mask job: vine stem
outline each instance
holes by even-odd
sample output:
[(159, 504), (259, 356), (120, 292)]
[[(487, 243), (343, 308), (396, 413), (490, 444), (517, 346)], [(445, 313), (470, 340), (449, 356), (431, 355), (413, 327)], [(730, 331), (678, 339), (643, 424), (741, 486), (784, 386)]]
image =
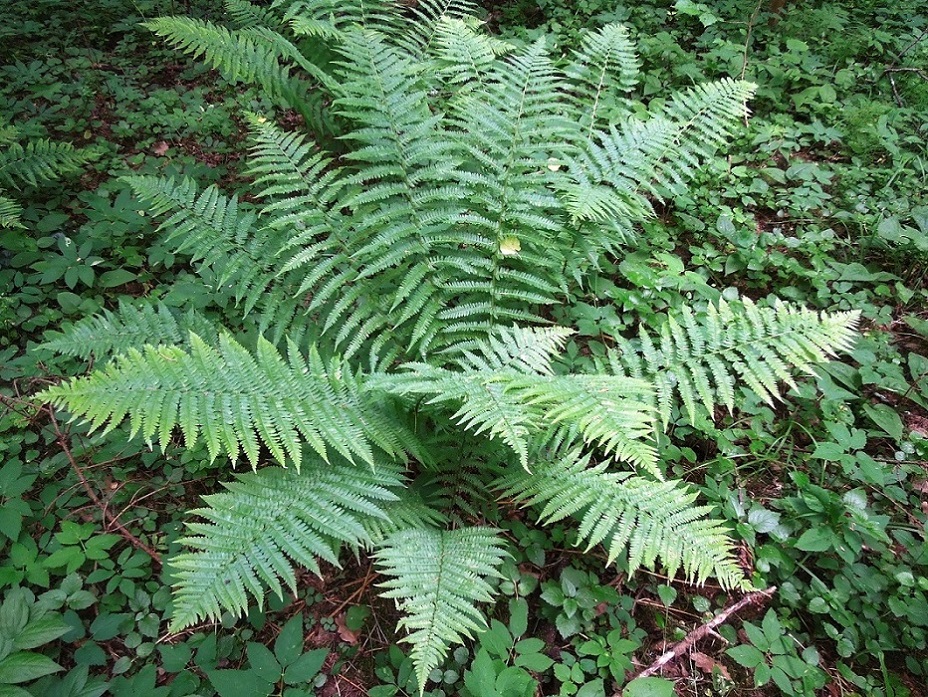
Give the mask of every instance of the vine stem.
[[(699, 641), (709, 635), (714, 633), (714, 629), (725, 622), (729, 617), (752, 605), (760, 605), (766, 603), (776, 591), (776, 585), (765, 590), (751, 592), (735, 603), (730, 605), (708, 622), (691, 631), (686, 637), (664, 653), (648, 667), (637, 674), (635, 678), (651, 676), (661, 670), (664, 666), (687, 652)], [(612, 697), (621, 697), (621, 691), (617, 693)]]
[(55, 416), (54, 409), (48, 405), (45, 409), (48, 414), (59, 446), (62, 450), (85, 492), (91, 500), (100, 510), (104, 528), (115, 530), (134, 547), (148, 554), (156, 564), (161, 565), (161, 557), (159, 553), (141, 540), (130, 531), (119, 521), (117, 516), (110, 514), (107, 507), (94, 490), (74, 456), (68, 443), (66, 435), (61, 429)]

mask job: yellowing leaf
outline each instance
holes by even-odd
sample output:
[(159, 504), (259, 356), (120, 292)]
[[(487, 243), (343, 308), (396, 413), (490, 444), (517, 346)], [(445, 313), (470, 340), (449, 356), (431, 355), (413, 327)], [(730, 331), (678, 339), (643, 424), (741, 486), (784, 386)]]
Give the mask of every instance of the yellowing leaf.
[(510, 236), (503, 239), (500, 243), (500, 251), (503, 256), (517, 256), (521, 249), (521, 245), (519, 239), (512, 236)]

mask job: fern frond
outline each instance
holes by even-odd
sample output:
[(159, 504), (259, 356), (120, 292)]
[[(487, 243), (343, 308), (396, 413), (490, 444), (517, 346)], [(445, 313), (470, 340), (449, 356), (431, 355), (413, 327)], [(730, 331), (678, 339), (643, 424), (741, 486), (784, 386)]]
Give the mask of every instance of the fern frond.
[(562, 350), (567, 338), (573, 334), (573, 330), (560, 327), (528, 328), (515, 326), (510, 328), (500, 327), (484, 339), (459, 344), (448, 348), (443, 353), (453, 356), (463, 354), (459, 357), (451, 361), (463, 371), (502, 371), (511, 369), (528, 374), (552, 375), (551, 362)]
[(168, 564), (176, 570), (171, 631), (178, 631), (203, 619), (219, 620), (224, 610), (240, 616), (246, 612), (250, 595), (261, 608), (267, 587), (283, 598), (284, 586), (296, 592), (294, 563), (320, 575), (317, 557), (338, 566), (338, 551), (342, 544), (357, 548), (372, 543), (365, 526), (372, 520), (387, 522), (385, 507), (398, 500), (394, 490), (403, 486), (400, 470), (394, 465), (378, 461), (371, 470), (340, 461), (324, 462), (309, 454), (300, 472), (267, 466), (255, 472), (236, 476), (236, 481), (224, 485), (228, 491), (204, 497), (207, 506), (191, 512), (206, 521), (187, 523), (189, 535), (179, 541), (192, 550), (173, 557)]
[(601, 128), (603, 124), (615, 121), (617, 114), (611, 103), (633, 90), (636, 84), (640, 63), (626, 27), (613, 23), (585, 35), (570, 64), (564, 69), (573, 84), (573, 96), (577, 111), (583, 116), (580, 125), (585, 137), (589, 138), (595, 130)]
[[(285, 132), (265, 120), (252, 119), (252, 136), (255, 144), (249, 173), (254, 176), (258, 195), (267, 201), (261, 212), (267, 228), (286, 240), (274, 261), (279, 266), (278, 281), (291, 289), (291, 299), (298, 302), (309, 295), (312, 299), (304, 310), (307, 315), (318, 312), (326, 318), (321, 327), (324, 333), (334, 330), (334, 341), (348, 358), (352, 356), (373, 336), (383, 352), (396, 344), (393, 332), (389, 331), (396, 320), (389, 315), (388, 299), (365, 292), (363, 260), (355, 255), (357, 239), (351, 228), (353, 218), (342, 213), (339, 196), (347, 181), (342, 169), (331, 166), (329, 158), (314, 150), (311, 143), (299, 134)], [(254, 299), (264, 302), (263, 296), (252, 294)]]
[(564, 231), (559, 200), (547, 188), (549, 156), (568, 141), (567, 132), (574, 127), (563, 120), (562, 82), (549, 57), (542, 40), (496, 64), (486, 75), (480, 90), (466, 91), (449, 101), (450, 123), (463, 159), (459, 179), (466, 190), (467, 212), (459, 219), (481, 237), (471, 256), (482, 255), (483, 261), (460, 264), (456, 273), (457, 289), (456, 305), (440, 316), (450, 324), (443, 330), (461, 340), (483, 324), (485, 334), (501, 324), (540, 322), (536, 306), (552, 303), (564, 288), (562, 247), (553, 241)]
[(734, 588), (745, 586), (743, 574), (733, 554), (728, 531), (722, 522), (706, 518), (712, 507), (693, 505), (697, 495), (678, 482), (658, 482), (624, 473), (610, 472), (605, 463), (590, 466), (590, 457), (572, 453), (558, 459), (542, 459), (532, 462), (532, 474), (513, 468), (508, 471), (495, 483), (504, 496), (512, 497), (518, 502), (540, 508), (539, 518), (547, 524), (575, 516), (580, 522), (577, 544), (585, 544), (586, 551), (601, 543), (605, 545), (610, 564), (627, 548), (629, 573), (642, 566), (654, 570), (658, 558), (671, 578), (681, 569), (689, 582), (702, 583), (710, 576), (716, 577), (725, 587)]
[(782, 382), (794, 387), (792, 370), (814, 375), (815, 365), (840, 352), (850, 351), (853, 343), (860, 312), (821, 313), (780, 302), (773, 307), (758, 307), (747, 297), (738, 302), (720, 301), (717, 307), (710, 305), (705, 316), (697, 316), (685, 306), (677, 318), (671, 314), (662, 326), (659, 337), (653, 337), (642, 327), (639, 334), (640, 352), (627, 341), (619, 339), (619, 349), (610, 353), (610, 367), (613, 372), (638, 376), (653, 382), (658, 395), (660, 417), (666, 427), (670, 420), (674, 396), (680, 398), (691, 422), (695, 422), (697, 405), (704, 407), (711, 418), (716, 404), (721, 404), (733, 411), (735, 404), (735, 385), (740, 380), (771, 405), (779, 396), (778, 384)]
[(242, 451), (253, 467), (258, 465), (260, 443), (265, 445), (279, 463), (292, 462), (300, 469), (303, 440), (325, 459), (330, 448), (350, 460), (356, 458), (374, 464), (373, 444), (393, 455), (403, 453), (400, 437), (390, 421), (380, 414), (376, 405), (364, 400), (357, 379), (335, 359), (324, 362), (314, 346), (305, 361), (291, 343), (287, 363), (270, 343), (261, 338), (254, 356), (225, 333), (215, 349), (193, 334), (189, 350), (173, 347), (134, 349), (116, 359), (101, 370), (44, 391), (38, 396), (85, 418), (95, 429), (105, 425), (105, 434), (129, 415), (132, 437), (139, 432), (149, 443), (155, 435), (166, 446), (175, 427), (181, 428), (187, 448), (204, 438), (211, 458), (225, 451), (234, 461)]
[(194, 180), (186, 178), (176, 183), (174, 179), (149, 176), (128, 176), (122, 179), (155, 217), (171, 214), (158, 228), (167, 232), (165, 241), (173, 244), (177, 253), (190, 253), (194, 262), (204, 260), (216, 270), (222, 284), (228, 283), (238, 270), (244, 273), (246, 279), (267, 272), (270, 261), (266, 256), (273, 256), (274, 249), (255, 248), (256, 226), (257, 216), (246, 208), (241, 210), (237, 196), (226, 197), (213, 185), (200, 193)]
[(357, 27), (388, 34), (403, 31), (406, 27), (399, 4), (390, 0), (274, 0), (270, 7), (284, 11), (285, 18), (297, 34), (318, 38), (335, 38), (345, 31)]
[(21, 219), (22, 207), (13, 200), (7, 197), (0, 195), (0, 228), (6, 228), (10, 229), (17, 228), (23, 228)]
[(279, 28), (283, 25), (277, 16), (266, 8), (245, 0), (224, 0), (225, 12), (239, 28), (252, 28), (256, 27)]
[(494, 529), (474, 527), (446, 531), (426, 528), (406, 530), (390, 536), (374, 555), (382, 572), (392, 579), (378, 585), (387, 589), (382, 595), (397, 600), (397, 606), (404, 614), (397, 628), (410, 630), (410, 635), (400, 640), (412, 644), (411, 654), (421, 694), (431, 670), (440, 665), (451, 644), (460, 643), (485, 627), (486, 623), (475, 603), (493, 601), (494, 591), (487, 578), (499, 577), (499, 567), (508, 554), (505, 550), (505, 542)]
[(254, 27), (230, 30), (207, 21), (188, 17), (162, 17), (145, 22), (144, 26), (180, 50), (196, 58), (201, 57), (233, 84), (241, 82), (260, 85), (272, 99), (281, 100), (298, 110), (302, 105), (305, 88), (290, 72), (296, 64), (317, 80), (326, 85), (330, 78), (323, 70), (306, 60), (295, 46), (276, 31), (262, 27)]
[(54, 180), (62, 175), (76, 172), (85, 164), (97, 156), (96, 151), (88, 148), (76, 148), (69, 143), (57, 142), (46, 139), (34, 139), (27, 142), (25, 146), (13, 141), (0, 149), (0, 187), (20, 188), (23, 183), (34, 186), (46, 181)]
[(132, 303), (121, 298), (117, 311), (103, 310), (101, 314), (88, 317), (63, 327), (61, 331), (49, 331), (40, 347), (60, 354), (87, 359), (93, 356), (98, 362), (119, 353), (124, 353), (135, 347), (146, 345), (161, 346), (186, 344), (191, 332), (202, 337), (218, 337), (218, 331), (209, 321), (194, 310), (182, 314), (159, 302)]
[(457, 423), (478, 435), (486, 433), (489, 438), (498, 438), (508, 445), (518, 456), (522, 466), (528, 468), (531, 434), (542, 430), (541, 414), (535, 410), (528, 409), (518, 395), (508, 390), (512, 382), (521, 375), (513, 372), (457, 372), (418, 363), (403, 365), (408, 372), (404, 374), (386, 375), (374, 380), (371, 384), (399, 395), (419, 394), (430, 397), (426, 404), (456, 403), (461, 405), (451, 418)]
[[(574, 137), (572, 146), (564, 150), (565, 175), (555, 183), (563, 204), (578, 227), (573, 235), (574, 247), (594, 261), (604, 251), (615, 253), (617, 247), (631, 239), (636, 224), (654, 215), (649, 195), (660, 200), (668, 193), (679, 193), (701, 166), (712, 157), (747, 115), (746, 102), (754, 92), (754, 84), (727, 79), (696, 87), (676, 95), (669, 105), (653, 114), (646, 122), (630, 116), (619, 124), (611, 124), (607, 132), (592, 130), (588, 139)], [(576, 118), (583, 120), (585, 112), (576, 113)], [(583, 270), (574, 270), (577, 278)]]
[[(349, 158), (358, 163), (358, 172), (347, 179), (346, 195), (340, 199), (338, 207), (352, 211), (351, 242), (364, 279), (371, 285), (388, 270), (397, 285), (389, 297), (394, 329), (412, 325), (410, 347), (424, 348), (438, 333), (439, 313), (449, 300), (440, 290), (460, 254), (461, 238), (449, 234), (465, 207), (465, 191), (454, 183), (457, 158), (451, 141), (439, 126), (440, 117), (430, 113), (426, 89), (412, 61), (374, 32), (348, 31), (339, 50), (346, 58), (339, 63), (343, 80), (335, 106), (338, 114), (357, 125), (344, 136), (358, 145)], [(328, 325), (343, 321), (358, 323), (345, 313), (357, 304), (334, 305), (327, 318)]]
[(674, 191), (680, 189), (705, 161), (713, 156), (747, 115), (746, 101), (754, 94), (755, 84), (725, 79), (689, 89), (675, 96), (668, 105), (645, 121), (629, 118), (620, 129), (613, 126), (608, 133), (599, 132), (571, 167), (585, 172), (591, 181), (604, 181), (630, 200), (636, 207), (643, 208), (642, 191), (660, 196), (657, 186)]
[(7, 145), (15, 142), (21, 138), (22, 133), (20, 128), (11, 124), (6, 124), (0, 123), (0, 145)]
[(618, 379), (607, 376), (581, 375), (556, 376), (525, 384), (519, 392), (519, 398), (534, 407), (541, 407), (544, 412), (544, 422), (555, 429), (577, 429), (585, 443), (600, 447), (604, 453), (633, 466), (643, 468), (659, 479), (663, 477), (657, 466), (657, 451), (653, 441), (656, 423), (652, 387), (645, 381), (630, 378)]
[(399, 34), (398, 44), (417, 57), (423, 57), (429, 53), (439, 33), (439, 26), (443, 20), (462, 20), (473, 17), (477, 11), (477, 5), (470, 0), (418, 0), (409, 10), (412, 21), (406, 32)]
[(511, 45), (503, 41), (478, 32), (471, 22), (461, 18), (443, 17), (435, 24), (434, 37), (430, 42), (430, 49), (438, 64), (436, 79), (436, 87), (446, 88), (454, 85), (456, 98), (470, 91), (484, 86), (486, 77), (497, 57), (511, 50)]
[(648, 469), (658, 476), (656, 451), (651, 443), (654, 427), (654, 411), (651, 386), (644, 381), (624, 376), (550, 375), (550, 354), (567, 337), (565, 332), (514, 330), (499, 331), (491, 340), (474, 344), (477, 350), (467, 352), (453, 364), (454, 370), (418, 362), (401, 366), (404, 372), (370, 377), (368, 386), (400, 395), (424, 395), (429, 405), (449, 402), (460, 405), (451, 419), (478, 435), (485, 433), (491, 438), (499, 438), (514, 450), (524, 468), (528, 470), (533, 437), (546, 432), (553, 438), (550, 428), (575, 428), (586, 442), (602, 448), (617, 459)]
[[(302, 206), (308, 206), (314, 210), (323, 207), (325, 199), (330, 202), (336, 190), (330, 190), (331, 181), (338, 177), (339, 169), (330, 167), (332, 159), (321, 152), (300, 133), (285, 131), (263, 117), (253, 116), (249, 119), (253, 144), (247, 173), (253, 177), (258, 196), (269, 201), (283, 201), (270, 210), (274, 211), (282, 207), (287, 214)], [(305, 196), (307, 199), (292, 200), (297, 196)]]
[(295, 316), (301, 314), (300, 299), (288, 288), (278, 282), (275, 260), (282, 243), (274, 231), (260, 226), (254, 211), (240, 205), (236, 196), (226, 197), (213, 185), (199, 193), (195, 182), (186, 178), (176, 183), (174, 179), (148, 176), (130, 176), (123, 179), (155, 217), (170, 214), (158, 227), (166, 232), (165, 241), (174, 245), (175, 252), (190, 254), (194, 263), (203, 262), (203, 268), (212, 270), (217, 288), (225, 286), (234, 288), (236, 302), (241, 303), (246, 314), (257, 308), (260, 312), (258, 328), (262, 332), (269, 331), (274, 342), (280, 341), (282, 331)]

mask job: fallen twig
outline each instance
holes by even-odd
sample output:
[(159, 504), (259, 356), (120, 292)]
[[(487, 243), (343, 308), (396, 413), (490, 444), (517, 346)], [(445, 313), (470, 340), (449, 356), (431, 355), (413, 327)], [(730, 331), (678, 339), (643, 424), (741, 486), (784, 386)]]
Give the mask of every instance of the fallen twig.
[(161, 558), (159, 553), (141, 540), (131, 532), (119, 521), (117, 516), (110, 514), (106, 505), (99, 497), (87, 479), (72, 453), (65, 434), (61, 431), (53, 410), (50, 406), (45, 409), (49, 415), (58, 445), (64, 453), (71, 467), (89, 498), (100, 510), (104, 528), (110, 528), (115, 530), (133, 546), (149, 555), (156, 564), (161, 565)]
[[(742, 599), (726, 608), (711, 620), (690, 632), (685, 638), (663, 654), (649, 666), (634, 677), (647, 677), (653, 675), (659, 671), (667, 664), (689, 651), (696, 643), (712, 633), (715, 628), (722, 624), (732, 615), (751, 605), (763, 604), (777, 591), (775, 586), (765, 590), (752, 592), (746, 595)], [(613, 697), (621, 697), (620, 691)]]
[(904, 72), (909, 72), (914, 73), (923, 79), (928, 80), (928, 74), (922, 69), (916, 67), (898, 66), (899, 62), (902, 60), (906, 53), (928, 36), (928, 28), (926, 28), (909, 44), (898, 54), (895, 61), (890, 65), (885, 68), (881, 76), (886, 75), (890, 81), (895, 101), (900, 108), (904, 108), (904, 103), (895, 81), (893, 73)]

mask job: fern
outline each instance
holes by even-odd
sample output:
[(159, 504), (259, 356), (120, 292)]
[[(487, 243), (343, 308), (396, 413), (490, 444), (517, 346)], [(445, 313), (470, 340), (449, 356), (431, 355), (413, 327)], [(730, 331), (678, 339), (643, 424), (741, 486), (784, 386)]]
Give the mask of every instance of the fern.
[(623, 25), (612, 24), (594, 32), (590, 32), (583, 38), (580, 49), (576, 51), (574, 59), (568, 66), (565, 71), (576, 86), (574, 97), (584, 116), (581, 125), (588, 139), (596, 130), (609, 123), (609, 117), (622, 115), (613, 113), (608, 104), (620, 94), (628, 94), (633, 90), (637, 82), (639, 62), (627, 30)]
[(477, 9), (476, 3), (469, 0), (420, 0), (409, 8), (412, 19), (412, 24), (408, 32), (399, 35), (398, 43), (413, 55), (425, 56), (429, 53), (440, 32), (441, 23), (451, 20), (461, 20), (473, 16)]
[(498, 567), (508, 555), (496, 530), (484, 528), (465, 528), (449, 531), (424, 528), (413, 528), (396, 533), (388, 538), (374, 555), (382, 572), (393, 578), (379, 585), (385, 589), (384, 597), (398, 599), (397, 606), (405, 614), (399, 626), (412, 632), (402, 640), (413, 644), (411, 654), (421, 692), (431, 670), (441, 664), (450, 643), (460, 643), (464, 637), (472, 637), (487, 625), (475, 603), (493, 601), (493, 589), (486, 579), (499, 576)]
[(94, 150), (76, 148), (70, 144), (51, 141), (46, 139), (29, 140), (25, 146), (15, 142), (9, 143), (4, 149), (0, 149), (0, 187), (18, 188), (23, 183), (33, 186), (56, 179), (65, 174), (76, 172), (87, 162), (97, 156)]
[(258, 466), (259, 446), (263, 443), (279, 463), (293, 462), (298, 470), (302, 460), (301, 442), (305, 441), (324, 459), (330, 447), (349, 460), (356, 458), (374, 464), (373, 444), (394, 455), (403, 452), (397, 433), (372, 405), (364, 403), (357, 380), (334, 359), (326, 363), (313, 348), (305, 361), (291, 343), (287, 363), (267, 340), (260, 339), (254, 356), (228, 335), (223, 334), (214, 349), (194, 334), (190, 336), (190, 350), (174, 347), (134, 349), (116, 359), (103, 370), (44, 391), (41, 397), (84, 415), (94, 429), (105, 425), (104, 434), (116, 426), (129, 414), (132, 436), (139, 432), (149, 443), (156, 434), (163, 446), (169, 442), (174, 428), (179, 427), (189, 448), (204, 437), (211, 459), (225, 451), (234, 461), (242, 452), (254, 468)]
[[(322, 115), (322, 105), (317, 95), (311, 88), (314, 84), (328, 84), (331, 78), (324, 68), (311, 60), (286, 36), (275, 28), (280, 26), (267, 11), (236, 1), (229, 5), (230, 13), (241, 28), (230, 29), (199, 19), (184, 17), (165, 17), (152, 20), (143, 25), (179, 49), (196, 57), (202, 56), (209, 65), (219, 71), (229, 82), (259, 85), (271, 99), (297, 110), (307, 122), (327, 133), (332, 131), (334, 125)], [(300, 74), (307, 76), (308, 80), (301, 79)]]
[(228, 311), (228, 294), (238, 303), (237, 335), (153, 304), (123, 307), (49, 337), (46, 347), (70, 354), (113, 359), (100, 369), (39, 394), (105, 431), (128, 418), (131, 433), (166, 444), (178, 428), (188, 446), (205, 439), (210, 456), (245, 457), (255, 469), (271, 458), (297, 471), (261, 467), (209, 500), (178, 562), (174, 628), (245, 606), (295, 583), (294, 563), (318, 572), (318, 558), (337, 563), (339, 546), (371, 549), (404, 616), (420, 690), (449, 648), (485, 626), (476, 604), (493, 600), (491, 582), (507, 552), (495, 530), (473, 526), (492, 491), (538, 509), (542, 523), (577, 518), (579, 540), (587, 550), (602, 543), (610, 563), (626, 553), (630, 569), (662, 567), (700, 584), (713, 574), (728, 589), (744, 585), (723, 525), (679, 482), (663, 481), (655, 432), (681, 408), (692, 421), (719, 405), (737, 408), (739, 384), (772, 401), (800, 374), (850, 345), (858, 316), (724, 302), (697, 315), (683, 298), (657, 334), (621, 337), (590, 374), (570, 374), (558, 358), (572, 332), (551, 325), (550, 307), (586, 291), (590, 271), (630, 252), (640, 224), (654, 214), (653, 202), (679, 193), (745, 119), (753, 85), (726, 79), (670, 95), (643, 118), (627, 101), (636, 89), (638, 62), (626, 28), (613, 24), (591, 33), (563, 60), (554, 60), (543, 38), (520, 48), (483, 34), (467, 0), (422, 0), (413, 7), (387, 0), (276, 0), (268, 6), (226, 0), (235, 29), (186, 18), (160, 18), (147, 25), (174, 45), (204, 59), (231, 80), (258, 84), (276, 102), (293, 105), (317, 130), (321, 143), (251, 115), (250, 203), (189, 181), (133, 176), (125, 180), (161, 225), (165, 243), (190, 257)]
[(420, 478), (404, 489), (397, 492), (397, 499), (383, 504), (382, 509), (387, 517), (365, 517), (362, 522), (370, 541), (369, 548), (376, 549), (391, 535), (400, 531), (415, 528), (435, 528), (448, 524), (448, 517), (440, 510), (444, 502), (437, 494), (433, 487), (423, 484)]
[(22, 207), (13, 200), (4, 196), (0, 196), (0, 228), (23, 228), (21, 220)]
[(98, 153), (93, 148), (76, 148), (71, 144), (51, 141), (47, 139), (35, 139), (27, 141), (25, 146), (18, 142), (22, 134), (16, 126), (0, 124), (0, 229), (24, 228), (21, 218), (22, 208), (17, 202), (6, 195), (6, 189), (20, 189), (22, 185), (37, 186), (80, 170), (83, 165), (97, 157)]
[(333, 38), (352, 27), (361, 26), (386, 34), (401, 31), (405, 25), (399, 5), (381, 0), (274, 0), (271, 7), (284, 13), (284, 17), (298, 34), (314, 37)]
[(259, 314), (258, 330), (262, 332), (279, 330), (270, 337), (276, 343), (281, 339), (279, 328), (301, 315), (299, 299), (285, 288), (279, 289), (275, 283), (277, 273), (273, 263), (281, 245), (271, 230), (257, 226), (257, 216), (249, 209), (241, 207), (236, 196), (226, 197), (215, 187), (210, 187), (201, 193), (194, 182), (188, 178), (175, 183), (174, 179), (145, 176), (131, 176), (124, 179), (155, 215), (171, 214), (158, 228), (166, 231), (165, 242), (175, 244), (176, 253), (189, 253), (193, 262), (204, 262), (203, 269), (211, 271), (218, 287), (234, 287), (236, 300), (241, 303), (245, 314), (258, 308)]
[(282, 21), (270, 10), (245, 0), (224, 0), (226, 12), (239, 28), (253, 28), (257, 27), (278, 28), (282, 26)]
[[(371, 384), (400, 395), (423, 395), (429, 398), (427, 404), (455, 403), (461, 405), (451, 418), (478, 435), (484, 433), (504, 441), (516, 453), (523, 468), (528, 470), (532, 441), (551, 426), (574, 425), (585, 442), (599, 446), (617, 459), (647, 468), (656, 474), (656, 451), (648, 441), (654, 433), (650, 384), (626, 377), (596, 376), (547, 376), (549, 352), (565, 337), (561, 332), (508, 331), (485, 342), (476, 343), (461, 362), (464, 370), (451, 370), (420, 363), (403, 366), (406, 372), (376, 377)], [(525, 346), (535, 349), (535, 356), (524, 352)]]
[[(614, 102), (614, 92), (632, 88), (637, 62), (625, 29), (613, 24), (587, 37), (564, 74), (555, 67), (542, 40), (500, 60), (510, 47), (476, 35), (466, 15), (467, 3), (431, 0), (412, 11), (422, 15), (407, 34), (390, 2), (355, 1), (337, 9), (326, 1), (275, 4), (289, 21), (329, 23), (321, 36), (332, 46), (324, 80), (310, 71), (331, 94), (332, 113), (344, 123), (343, 141), (354, 144), (339, 168), (329, 168), (330, 159), (294, 135), (289, 143), (269, 125), (254, 128), (262, 150), (255, 171), (262, 183), (279, 178), (263, 192), (272, 230), (290, 240), (278, 261), (286, 278), (303, 276), (281, 313), (311, 297), (307, 311), (323, 315), (322, 329), (349, 358), (368, 344), (374, 364), (385, 334), (409, 337), (405, 347), (420, 353), (488, 335), (500, 324), (540, 322), (540, 307), (558, 301), (587, 265), (631, 239), (635, 223), (652, 214), (649, 197), (674, 184), (712, 153), (743, 115), (750, 86), (729, 81), (687, 92), (647, 122), (628, 121), (623, 131), (599, 132), (599, 106), (590, 111), (585, 103)], [(232, 32), (166, 20), (151, 26), (195, 52), (213, 51), (210, 35), (217, 38), (215, 62), (221, 60), (219, 44), (238, 56)], [(272, 40), (276, 56), (300, 67), (295, 44)], [(233, 79), (256, 79), (257, 72), (231, 67)], [(289, 321), (270, 312), (262, 329)], [(255, 285), (249, 297), (261, 298), (265, 286)]]
[(841, 351), (850, 351), (860, 312), (824, 314), (780, 303), (771, 308), (758, 307), (746, 298), (737, 303), (719, 302), (718, 307), (710, 305), (706, 315), (698, 317), (687, 307), (682, 308), (679, 321), (671, 314), (662, 326), (660, 336), (655, 339), (642, 327), (639, 336), (640, 346), (638, 350), (622, 337), (617, 338), (619, 349), (610, 353), (609, 366), (613, 373), (646, 378), (657, 390), (661, 419), (665, 427), (669, 423), (675, 395), (681, 399), (691, 422), (695, 422), (697, 407), (702, 405), (711, 417), (718, 402), (733, 411), (735, 407), (735, 386), (740, 380), (770, 404), (780, 396), (778, 382), (795, 386), (791, 371), (796, 370), (814, 375), (814, 366)]
[(260, 40), (263, 36), (258, 29), (229, 30), (206, 21), (181, 17), (167, 17), (149, 21), (145, 26), (154, 33), (167, 39), (171, 45), (196, 57), (202, 56), (212, 68), (219, 70), (232, 83), (241, 82), (258, 84), (275, 99), (290, 99), (299, 88), (290, 74), (291, 66), (281, 60), (282, 56), (274, 47)]
[(466, 158), (461, 176), (467, 188), (469, 208), (463, 219), (480, 238), (475, 248), (483, 253), (481, 263), (472, 262), (459, 270), (461, 294), (456, 306), (443, 314), (450, 322), (445, 331), (462, 338), (482, 325), (483, 333), (500, 324), (537, 321), (537, 316), (525, 312), (527, 307), (553, 303), (566, 284), (561, 274), (563, 248), (553, 243), (563, 226), (556, 214), (560, 203), (546, 187), (548, 156), (557, 149), (566, 129), (556, 95), (563, 85), (548, 55), (544, 42), (540, 40), (522, 52), (510, 57), (487, 76), (485, 89), (463, 95), (449, 104), (458, 141)]
[(216, 336), (217, 332), (208, 320), (192, 310), (183, 315), (161, 303), (145, 303), (133, 304), (121, 299), (117, 312), (104, 310), (102, 314), (85, 318), (59, 331), (49, 332), (41, 347), (62, 354), (86, 359), (92, 356), (97, 360), (105, 359), (117, 354), (125, 353), (139, 345), (165, 346), (187, 344), (191, 332), (202, 337)]
[(183, 629), (202, 619), (218, 620), (226, 609), (240, 616), (246, 612), (250, 595), (262, 606), (266, 587), (283, 598), (282, 580), (292, 593), (297, 589), (293, 563), (321, 574), (316, 558), (338, 565), (338, 549), (342, 544), (357, 548), (372, 542), (365, 526), (370, 520), (387, 521), (385, 507), (398, 498), (392, 490), (401, 487), (400, 473), (395, 465), (379, 461), (372, 470), (341, 462), (325, 463), (309, 454), (300, 473), (271, 466), (236, 478), (234, 482), (225, 485), (227, 492), (205, 496), (208, 506), (190, 512), (208, 522), (187, 523), (190, 535), (180, 541), (193, 550), (173, 557), (169, 564), (176, 569), (172, 631)]
[(570, 453), (561, 458), (542, 458), (533, 462), (531, 475), (515, 469), (504, 474), (496, 483), (502, 494), (524, 504), (538, 507), (540, 519), (548, 524), (573, 516), (579, 519), (578, 544), (585, 543), (586, 552), (599, 543), (605, 545), (610, 564), (627, 548), (629, 574), (642, 566), (653, 570), (658, 556), (671, 578), (680, 568), (690, 582), (702, 583), (712, 575), (728, 588), (745, 587), (743, 574), (732, 553), (727, 528), (719, 522), (705, 517), (712, 512), (711, 507), (693, 505), (697, 495), (675, 482), (659, 482), (621, 472), (610, 472), (605, 462), (591, 466), (589, 456)]
[(508, 43), (482, 34), (464, 18), (455, 18), (444, 16), (435, 24), (434, 36), (429, 45), (430, 51), (439, 66), (434, 78), (436, 87), (454, 86), (462, 95), (485, 86), (485, 78), (497, 57), (510, 51), (511, 47)]
[[(350, 234), (345, 216), (330, 206), (344, 184), (337, 169), (327, 169), (331, 161), (318, 153), (298, 134), (288, 134), (263, 119), (253, 119), (253, 134), (255, 145), (249, 173), (254, 176), (259, 196), (269, 202), (262, 210), (268, 231), (288, 233), (291, 238), (278, 253), (279, 278), (291, 279), (293, 287), (299, 286), (290, 297), (299, 298), (312, 290), (312, 300), (305, 309), (306, 314), (332, 307), (334, 297), (343, 311), (326, 313), (329, 318), (322, 328), (322, 334), (338, 326), (335, 341), (339, 346), (347, 343), (345, 354), (350, 358), (373, 333), (380, 331), (384, 342), (390, 338), (383, 330), (392, 324), (384, 304), (366, 296), (363, 284), (355, 284), (362, 274), (360, 263), (351, 254)], [(354, 309), (350, 319), (338, 325), (338, 321), (349, 308)], [(267, 294), (252, 296), (268, 303)]]

